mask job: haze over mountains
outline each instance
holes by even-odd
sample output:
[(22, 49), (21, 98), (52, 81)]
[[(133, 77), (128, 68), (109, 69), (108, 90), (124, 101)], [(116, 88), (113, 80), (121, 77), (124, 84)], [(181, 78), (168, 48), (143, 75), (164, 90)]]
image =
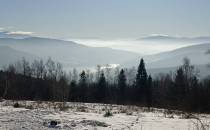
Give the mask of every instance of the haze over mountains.
[(146, 67), (152, 70), (151, 73), (164, 72), (168, 69), (163, 68), (175, 68), (182, 64), (182, 59), (187, 56), (191, 61), (191, 63), (199, 67), (204, 72), (206, 72), (206, 65), (208, 64), (210, 56), (206, 54), (207, 50), (210, 49), (210, 37), (188, 38), (180, 38), (164, 36), (157, 36), (145, 37), (137, 40), (143, 41), (142, 40), (162, 42), (163, 44), (168, 43), (190, 43), (187, 47), (178, 48), (171, 51), (163, 52), (157, 54), (147, 55), (142, 55), (138, 53), (121, 50), (112, 49), (107, 47), (92, 47), (76, 43), (76, 42), (55, 39), (36, 37), (22, 37), (14, 35), (10, 37), (4, 35), (0, 35), (0, 66), (15, 62), (23, 57), (32, 62), (35, 59), (42, 59), (46, 60), (50, 57), (54, 60), (62, 63), (65, 69), (74, 68), (95, 68), (98, 64), (102, 65), (109, 64), (119, 64), (124, 67), (137, 66), (141, 57), (145, 59), (147, 65)]
[[(210, 47), (210, 43), (204, 43), (202, 44), (194, 45), (181, 48), (170, 51), (160, 53), (152, 55), (148, 55), (144, 56), (143, 57), (148, 64), (147, 67), (150, 68), (158, 68), (169, 67), (173, 67), (178, 66), (182, 64), (182, 59), (186, 57), (190, 59), (192, 64), (197, 65), (203, 65), (208, 64), (209, 60), (209, 55), (206, 53)], [(140, 59), (136, 59), (132, 61), (127, 62), (131, 65), (136, 62)]]
[[(4, 62), (6, 58), (6, 56), (13, 53), (13, 49), (16, 53), (18, 53), (18, 57), (23, 56), (25, 57), (25, 53), (27, 53), (34, 56), (32, 57), (37, 57), (41, 58), (45, 60), (50, 57), (55, 60), (61, 62), (66, 68), (71, 67), (91, 67), (95, 66), (99, 64), (109, 64), (116, 63), (121, 64), (126, 61), (130, 59), (138, 57), (139, 55), (135, 53), (118, 50), (114, 50), (109, 48), (95, 47), (90, 47), (78, 44), (74, 42), (54, 39), (35, 37), (31, 37), (29, 38), (20, 39), (8, 38), (0, 38), (0, 46), (1, 48), (7, 46), (8, 51), (0, 55), (4, 55), (4, 57), (1, 57), (0, 62), (1, 60), (1, 65), (2, 65), (8, 62)], [(15, 54), (13, 59), (14, 59), (17, 54)]]
[(174, 36), (160, 35), (156, 35), (152, 34), (154, 35), (145, 36), (137, 39), (133, 38), (127, 39), (112, 39), (92, 38), (74, 38), (68, 39), (66, 40), (74, 41), (80, 44), (86, 45), (94, 47), (108, 47), (113, 49), (117, 49), (129, 51), (145, 55), (149, 55), (158, 53), (166, 51), (172, 51), (172, 50), (188, 46), (192, 45), (196, 45), (204, 43), (210, 43), (210, 37), (206, 36), (207, 37), (182, 37)]
[(1, 46), (0, 44), (0, 68), (5, 65), (7, 65), (11, 63), (13, 63), (18, 60), (22, 59), (23, 56), (27, 61), (33, 61), (35, 59), (40, 59), (40, 58), (28, 53), (16, 50), (8, 46)]
[(143, 41), (149, 41), (164, 42), (169, 42), (184, 43), (182, 42), (189, 43), (203, 43), (210, 42), (210, 38), (209, 36), (193, 37), (185, 37), (175, 36), (161, 35), (157, 34), (153, 34), (153, 35), (140, 38), (136, 39), (140, 41), (141, 41), (145, 40)]

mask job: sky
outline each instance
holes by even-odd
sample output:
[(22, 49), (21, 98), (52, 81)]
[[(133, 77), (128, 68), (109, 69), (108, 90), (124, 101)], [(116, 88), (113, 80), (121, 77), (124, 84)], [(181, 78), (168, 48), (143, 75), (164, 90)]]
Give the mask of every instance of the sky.
[(187, 37), (204, 36), (209, 36), (210, 32), (210, 0), (0, 0), (0, 29), (11, 30), (16, 33), (30, 33), (35, 35), (52, 37), (63, 38), (92, 38), (113, 39), (136, 38), (153, 34), (164, 34), (174, 36), (183, 36)]

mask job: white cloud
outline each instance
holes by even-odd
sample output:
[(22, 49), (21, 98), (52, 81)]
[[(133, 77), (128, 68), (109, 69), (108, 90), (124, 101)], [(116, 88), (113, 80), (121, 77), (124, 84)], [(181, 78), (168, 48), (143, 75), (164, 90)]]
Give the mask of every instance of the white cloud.
[(0, 26), (0, 31), (3, 31), (4, 29), (5, 28), (1, 28)]
[(22, 31), (11, 31), (6, 33), (9, 35), (30, 35), (34, 34), (34, 32), (30, 32)]

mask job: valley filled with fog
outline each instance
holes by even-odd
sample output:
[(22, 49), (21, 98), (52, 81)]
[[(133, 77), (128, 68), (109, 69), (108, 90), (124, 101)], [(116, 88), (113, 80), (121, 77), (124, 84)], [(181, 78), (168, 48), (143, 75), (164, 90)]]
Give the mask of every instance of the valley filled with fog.
[(76, 39), (64, 40), (48, 38), (38, 37), (29, 37), (31, 36), (23, 37), (19, 37), (12, 35), (1, 35), (0, 40), (0, 59), (1, 61), (0, 66), (2, 67), (6, 65), (11, 64), (23, 58), (31, 62), (36, 59), (42, 59), (45, 61), (49, 58), (61, 63), (66, 71), (74, 69), (75, 68), (79, 70), (88, 69), (94, 72), (98, 64), (103, 67), (108, 65), (113, 68), (118, 67), (129, 67), (127, 68), (136, 67), (138, 65), (140, 58), (144, 58), (150, 73), (153, 75), (160, 73), (167, 73), (181, 65), (185, 57), (189, 58), (192, 64), (195, 65), (198, 70), (201, 77), (204, 77), (208, 75), (209, 71), (207, 67), (209, 57), (206, 53), (210, 47), (210, 37), (198, 37), (192, 38), (176, 37), (172, 37), (160, 35), (154, 35), (137, 39), (129, 40), (115, 40), (89, 39)]
[(0, 130), (125, 130), (210, 130), (210, 13), (210, 0), (90, 0), (0, 0), (0, 125)]
[(197, 37), (193, 38), (179, 37), (173, 37), (165, 35), (153, 35), (155, 34), (152, 35), (139, 38), (127, 39), (108, 39), (94, 38), (96, 39), (90, 38), (76, 38), (64, 39), (68, 41), (73, 41), (80, 44), (93, 47), (106, 47), (114, 49), (123, 50), (138, 53), (142, 55), (147, 55), (156, 54), (162, 52), (169, 51), (180, 48), (192, 45), (200, 44), (205, 43), (209, 43), (210, 41), (210, 37)]

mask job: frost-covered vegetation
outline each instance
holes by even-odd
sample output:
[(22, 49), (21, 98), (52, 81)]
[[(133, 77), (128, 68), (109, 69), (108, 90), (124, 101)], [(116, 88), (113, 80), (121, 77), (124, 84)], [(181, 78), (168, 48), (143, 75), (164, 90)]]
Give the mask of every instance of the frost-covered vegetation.
[[(145, 130), (203, 130), (209, 130), (210, 115), (206, 114), (200, 114), (188, 113), (180, 111), (174, 111), (166, 109), (161, 109), (151, 108), (149, 109), (144, 107), (132, 106), (104, 104), (90, 103), (78, 103), (66, 102), (64, 105), (63, 102), (32, 101), (19, 101), (5, 100), (0, 103), (0, 129), (5, 130), (5, 129), (20, 130), (35, 130), (40, 129), (44, 130), (61, 129), (67, 130), (72, 129), (79, 130), (83, 129), (94, 130), (124, 129)], [(111, 116), (103, 117), (108, 111), (113, 114)], [(60, 109), (65, 105), (65, 111)], [(14, 107), (17, 103), (19, 107)]]

